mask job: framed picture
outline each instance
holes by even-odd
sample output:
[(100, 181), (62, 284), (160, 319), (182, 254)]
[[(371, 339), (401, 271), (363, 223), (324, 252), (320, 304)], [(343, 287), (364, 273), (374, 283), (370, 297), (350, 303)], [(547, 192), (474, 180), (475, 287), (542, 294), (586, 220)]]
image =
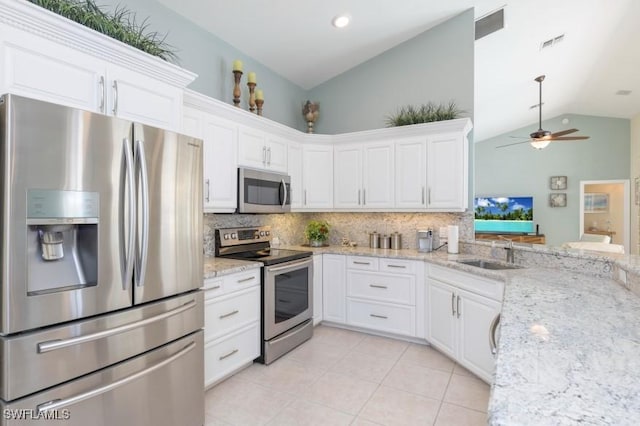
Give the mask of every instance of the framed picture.
[(552, 176), (550, 179), (550, 189), (553, 190), (566, 190), (567, 188), (567, 176)]
[(567, 203), (567, 194), (565, 193), (553, 193), (549, 194), (549, 203), (550, 207), (566, 207)]
[(609, 210), (609, 193), (584, 193), (584, 213), (607, 213)]

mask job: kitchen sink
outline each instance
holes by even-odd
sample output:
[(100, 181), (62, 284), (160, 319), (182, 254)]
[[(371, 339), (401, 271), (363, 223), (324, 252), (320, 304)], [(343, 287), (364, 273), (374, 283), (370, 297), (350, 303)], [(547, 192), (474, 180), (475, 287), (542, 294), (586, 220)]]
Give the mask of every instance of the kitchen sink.
[(460, 263), (480, 268), (485, 269), (496, 270), (515, 269), (519, 269), (520, 267), (516, 265), (489, 261), (481, 260), (459, 260), (458, 263)]

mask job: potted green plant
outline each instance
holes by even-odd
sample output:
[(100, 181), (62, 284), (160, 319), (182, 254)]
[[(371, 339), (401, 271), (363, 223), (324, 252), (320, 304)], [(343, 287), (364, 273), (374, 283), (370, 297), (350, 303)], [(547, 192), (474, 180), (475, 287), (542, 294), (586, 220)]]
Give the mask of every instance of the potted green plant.
[(317, 221), (313, 220), (308, 223), (305, 229), (305, 236), (309, 242), (310, 246), (318, 247), (323, 246), (328, 239), (330, 226), (326, 221)]

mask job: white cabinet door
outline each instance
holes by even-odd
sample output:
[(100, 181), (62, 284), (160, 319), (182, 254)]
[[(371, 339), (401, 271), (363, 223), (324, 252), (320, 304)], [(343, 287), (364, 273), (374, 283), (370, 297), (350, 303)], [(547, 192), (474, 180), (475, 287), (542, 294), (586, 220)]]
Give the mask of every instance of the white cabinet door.
[(426, 205), (426, 137), (417, 137), (396, 142), (395, 149), (395, 207), (404, 209), (407, 208), (424, 209)]
[(287, 172), (287, 162), (288, 144), (286, 140), (271, 135), (267, 135), (266, 140), (266, 167), (270, 170), (285, 173)]
[(202, 133), (203, 113), (199, 110), (192, 107), (184, 106), (183, 109), (181, 130), (179, 131), (183, 134), (194, 137), (202, 139)]
[(362, 150), (361, 145), (352, 145), (348, 146), (334, 146), (334, 208), (346, 208), (351, 209), (360, 208), (362, 204)]
[(116, 116), (164, 129), (177, 131), (180, 127), (180, 122), (182, 106), (182, 90), (178, 88), (151, 78), (145, 75), (120, 66), (109, 64), (106, 72), (107, 80), (107, 114)]
[(345, 256), (341, 255), (324, 254), (323, 257), (323, 282), (323, 320), (339, 323), (346, 323), (346, 308), (345, 304), (346, 300), (346, 265)]
[(333, 206), (333, 150), (332, 146), (324, 145), (303, 145), (303, 185), (304, 185), (302, 197), (303, 204), (302, 208), (308, 210), (316, 210), (331, 209)]
[(288, 171), (291, 181), (290, 185), (291, 207), (293, 209), (298, 209), (302, 207), (303, 195), (303, 183), (302, 179), (303, 175), (302, 170), (302, 146), (298, 143), (294, 142), (290, 142), (288, 146)]
[(237, 155), (236, 151), (238, 134), (237, 127), (233, 122), (218, 118), (209, 114), (204, 114), (203, 125), (203, 138), (204, 144), (203, 159), (204, 163), (203, 174), (204, 208), (205, 212), (216, 212), (225, 213), (234, 212), (237, 206), (237, 165), (236, 161)]
[(428, 285), (428, 298), (429, 304), (428, 309), (427, 338), (430, 343), (452, 358), (456, 357), (456, 331), (457, 319), (455, 315), (456, 311), (456, 288), (434, 280), (429, 280)]
[(239, 130), (238, 143), (238, 165), (262, 169), (266, 168), (267, 154), (266, 140), (265, 135), (262, 131), (256, 130), (246, 126), (241, 126)]
[(319, 254), (313, 255), (313, 322), (315, 326), (323, 320), (323, 255)]
[(390, 142), (366, 144), (363, 147), (363, 193), (362, 206), (365, 208), (394, 208), (394, 145)]
[(463, 290), (458, 290), (460, 318), (459, 325), (459, 338), (458, 359), (461, 364), (487, 381), (491, 380), (495, 365), (495, 361), (491, 352), (489, 340), (489, 331), (491, 323), (500, 312), (501, 303)]
[(464, 145), (466, 140), (459, 132), (428, 137), (427, 142), (427, 182), (428, 186), (427, 201), (427, 209), (439, 210), (460, 211), (465, 210), (467, 203), (466, 197), (467, 177), (467, 172), (464, 167), (465, 163), (464, 158), (466, 151)]
[(97, 112), (104, 112), (100, 108), (106, 109), (103, 86), (107, 84), (104, 73), (105, 63), (94, 58), (90, 62), (85, 54), (76, 50), (20, 30), (2, 25), (0, 31), (0, 93), (10, 93), (81, 109)]

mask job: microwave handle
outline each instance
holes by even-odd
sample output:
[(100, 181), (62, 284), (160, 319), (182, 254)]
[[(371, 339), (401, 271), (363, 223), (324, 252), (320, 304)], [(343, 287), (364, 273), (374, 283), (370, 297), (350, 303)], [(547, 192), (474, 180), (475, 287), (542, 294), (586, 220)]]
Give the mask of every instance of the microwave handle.
[(281, 181), (281, 184), (283, 188), (283, 192), (284, 196), (283, 197), (282, 208), (284, 209), (286, 205), (288, 197), (287, 188), (287, 187), (285, 182), (283, 178)]

